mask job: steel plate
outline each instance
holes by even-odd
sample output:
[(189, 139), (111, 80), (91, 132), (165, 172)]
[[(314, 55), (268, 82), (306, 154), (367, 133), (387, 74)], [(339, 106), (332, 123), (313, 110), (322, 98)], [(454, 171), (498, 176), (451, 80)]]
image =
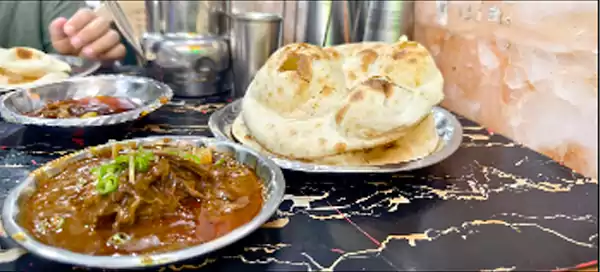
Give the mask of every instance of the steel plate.
[[(136, 268), (166, 264), (204, 255), (231, 244), (250, 234), (268, 220), (277, 210), (284, 196), (285, 182), (283, 175), (279, 167), (270, 160), (240, 145), (199, 136), (161, 136), (135, 139), (114, 143), (125, 143), (134, 142), (144, 145), (150, 145), (154, 143), (160, 143), (174, 145), (186, 144), (211, 147), (217, 151), (231, 154), (240, 162), (253, 169), (264, 184), (263, 198), (264, 202), (262, 209), (251, 221), (218, 238), (202, 244), (174, 251), (156, 254), (132, 256), (93, 256), (74, 252), (44, 244), (38, 241), (23, 228), (19, 224), (17, 220), (19, 213), (19, 203), (24, 203), (35, 192), (37, 176), (43, 175), (56, 176), (66, 164), (92, 156), (89, 148), (60, 158), (48, 163), (34, 171), (11, 191), (4, 202), (2, 217), (6, 233), (18, 244), (30, 252), (47, 259), (65, 263), (90, 267), (113, 269)], [(91, 148), (110, 148), (113, 142)]]
[[(390, 164), (374, 166), (350, 166), (328, 165), (313, 164), (299, 161), (284, 159), (268, 154), (263, 154), (273, 160), (276, 164), (285, 169), (305, 172), (320, 173), (385, 173), (407, 171), (423, 168), (437, 163), (447, 158), (457, 150), (462, 140), (462, 127), (460, 123), (452, 113), (440, 107), (434, 107), (432, 110), (436, 125), (437, 132), (441, 139), (440, 145), (437, 151), (421, 159), (395, 164)], [(236, 118), (240, 113), (242, 109), (242, 105), (241, 100), (237, 100), (220, 109), (212, 114), (209, 120), (209, 127), (214, 136), (218, 139), (226, 141), (237, 142), (231, 134), (231, 126)]]
[[(3, 95), (0, 99), (0, 115), (8, 122), (20, 124), (53, 127), (76, 127), (81, 128), (111, 125), (123, 123), (137, 119), (154, 111), (169, 101), (173, 97), (173, 92), (167, 85), (149, 78), (118, 75), (104, 75), (98, 76), (71, 78), (58, 82), (45, 84), (34, 88), (17, 90)], [(141, 106), (135, 109), (117, 114), (86, 118), (50, 119), (46, 118), (30, 117), (23, 114), (42, 108), (47, 102), (88, 97), (100, 95), (129, 98)]]

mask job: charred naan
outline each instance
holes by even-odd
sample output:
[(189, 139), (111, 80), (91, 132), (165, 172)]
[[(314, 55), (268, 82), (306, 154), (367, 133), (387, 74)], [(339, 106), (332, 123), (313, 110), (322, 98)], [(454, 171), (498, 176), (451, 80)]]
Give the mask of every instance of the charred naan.
[[(432, 114), (430, 114), (403, 137), (391, 143), (373, 148), (349, 152), (312, 159), (299, 159), (308, 162), (318, 164), (355, 166), (366, 165), (377, 165), (390, 164), (404, 162), (422, 158), (436, 151), (439, 146), (440, 138), (435, 130), (435, 122)], [(242, 118), (237, 118), (232, 125), (231, 132), (233, 137), (242, 144), (262, 153), (273, 155), (281, 157), (280, 155), (266, 149), (253, 139), (248, 130)]]
[(240, 139), (243, 143), (256, 146), (282, 157), (331, 164), (383, 164), (407, 160), (427, 155), (435, 150), (438, 140), (433, 119), (430, 115), (432, 108), (444, 99), (442, 75), (428, 51), (421, 44), (404, 39), (392, 44), (376, 42), (351, 44), (326, 48), (305, 44), (292, 44), (284, 46), (274, 53), (259, 71), (248, 88), (242, 102), (243, 111), (233, 127), (237, 137), (250, 136), (254, 143)]

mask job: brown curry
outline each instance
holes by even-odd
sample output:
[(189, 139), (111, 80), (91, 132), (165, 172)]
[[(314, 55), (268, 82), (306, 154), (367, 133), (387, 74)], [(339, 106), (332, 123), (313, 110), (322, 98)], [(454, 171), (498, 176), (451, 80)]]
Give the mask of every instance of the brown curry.
[(137, 103), (128, 98), (107, 96), (97, 96), (93, 97), (87, 97), (79, 99), (71, 99), (52, 102), (33, 112), (27, 113), (28, 116), (54, 119), (77, 118), (88, 118), (106, 115), (116, 114), (134, 109), (138, 107)]
[(179, 249), (203, 243), (215, 239), (252, 220), (259, 212), (263, 204), (262, 184), (252, 170), (236, 161), (233, 157), (205, 148), (155, 146), (143, 148), (115, 146), (111, 150), (95, 151), (95, 156), (69, 165), (56, 177), (39, 179), (37, 190), (26, 203), (22, 203), (19, 221), (35, 238), (46, 244), (75, 252), (93, 255), (127, 255), (163, 252)]

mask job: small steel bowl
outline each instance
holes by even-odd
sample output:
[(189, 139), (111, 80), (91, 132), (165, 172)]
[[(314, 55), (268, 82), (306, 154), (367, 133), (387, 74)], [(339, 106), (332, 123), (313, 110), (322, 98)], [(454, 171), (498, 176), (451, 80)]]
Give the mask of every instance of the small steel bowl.
[[(118, 75), (103, 75), (97, 76), (71, 78), (58, 82), (45, 84), (28, 89), (20, 89), (3, 95), (0, 99), (0, 115), (8, 122), (26, 125), (32, 125), (61, 128), (74, 128), (95, 127), (118, 124), (135, 120), (152, 112), (168, 102), (174, 96), (171, 88), (164, 84), (148, 78)], [(55, 119), (31, 117), (24, 114), (42, 108), (46, 103), (68, 99), (75, 99), (100, 95), (129, 98), (141, 106), (136, 109), (117, 114), (86, 118)]]
[[(48, 163), (34, 171), (11, 191), (5, 200), (2, 212), (2, 219), (6, 233), (19, 245), (34, 254), (50, 260), (82, 266), (112, 269), (137, 268), (166, 264), (204, 255), (231, 244), (250, 234), (268, 220), (277, 210), (284, 196), (285, 182), (281, 169), (270, 160), (243, 146), (210, 138), (197, 136), (160, 136), (134, 139), (114, 143), (124, 143), (135, 142), (142, 145), (150, 145), (158, 143), (173, 145), (187, 144), (211, 147), (217, 151), (232, 154), (236, 160), (253, 169), (264, 184), (263, 198), (264, 202), (260, 212), (249, 222), (218, 238), (206, 243), (178, 250), (163, 253), (138, 256), (95, 256), (77, 253), (44, 244), (36, 240), (27, 230), (20, 226), (18, 220), (20, 204), (26, 202), (36, 189), (36, 180), (42, 175), (51, 177), (60, 173), (61, 169), (68, 164), (92, 156), (89, 148), (57, 159)], [(113, 143), (108, 143), (93, 148), (110, 148)]]

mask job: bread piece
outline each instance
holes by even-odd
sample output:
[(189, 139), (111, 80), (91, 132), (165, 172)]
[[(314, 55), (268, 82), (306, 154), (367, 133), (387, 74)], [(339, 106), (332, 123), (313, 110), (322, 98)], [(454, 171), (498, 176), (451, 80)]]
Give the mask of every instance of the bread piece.
[(259, 71), (250, 85), (242, 102), (242, 117), (249, 134), (260, 146), (280, 156), (304, 160), (312, 160), (350, 152), (371, 149), (395, 142), (406, 135), (430, 113), (431, 109), (443, 99), (443, 78), (427, 50), (416, 42), (402, 40), (393, 44), (388, 44), (376, 42), (344, 45), (327, 48), (306, 44), (292, 44), (283, 47), (273, 54)]

